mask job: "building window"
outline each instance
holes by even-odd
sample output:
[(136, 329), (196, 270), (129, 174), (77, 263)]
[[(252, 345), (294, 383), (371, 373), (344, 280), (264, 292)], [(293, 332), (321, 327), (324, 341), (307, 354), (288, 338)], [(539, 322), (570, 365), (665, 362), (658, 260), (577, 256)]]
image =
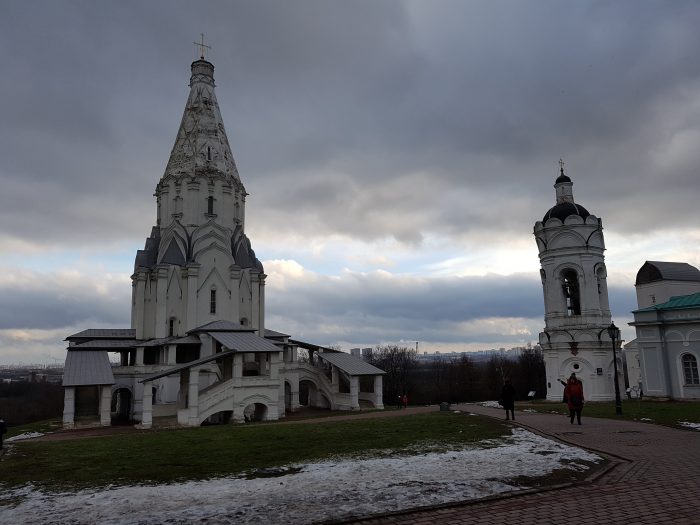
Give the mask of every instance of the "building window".
[(216, 291), (217, 290), (214, 289), (210, 290), (210, 314), (216, 314)]
[(168, 335), (172, 337), (172, 336), (176, 335), (174, 333), (174, 330), (175, 318), (170, 318), (169, 321), (169, 326)]
[(682, 358), (683, 369), (684, 373), (685, 383), (687, 385), (700, 385), (700, 378), (698, 370), (697, 361), (696, 357), (691, 354), (685, 354)]
[(209, 196), (207, 200), (207, 214), (209, 215), (213, 215), (214, 213), (214, 200), (213, 196)]
[(211, 148), (209, 147), (207, 147), (207, 160), (210, 161), (211, 161)]
[(573, 270), (567, 270), (562, 274), (563, 282), (562, 286), (566, 303), (567, 315), (572, 316), (581, 314), (579, 285), (577, 273)]

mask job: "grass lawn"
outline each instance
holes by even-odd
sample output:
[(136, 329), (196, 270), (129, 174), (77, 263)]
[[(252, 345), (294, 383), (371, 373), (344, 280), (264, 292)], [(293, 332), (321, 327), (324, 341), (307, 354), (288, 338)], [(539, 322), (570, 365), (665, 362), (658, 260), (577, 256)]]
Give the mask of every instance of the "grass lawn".
[[(700, 402), (686, 401), (665, 401), (645, 400), (639, 401), (635, 399), (630, 400), (624, 399), (622, 403), (622, 416), (615, 416), (615, 402), (586, 402), (583, 412), (584, 417), (621, 418), (631, 420), (637, 420), (679, 428), (685, 428), (678, 424), (680, 420), (695, 423), (700, 423)], [(521, 410), (531, 409), (538, 412), (568, 414), (568, 409), (564, 403), (537, 401), (533, 402), (522, 402), (516, 403), (516, 409)]]
[(478, 444), (483, 440), (509, 435), (511, 430), (500, 422), (488, 418), (467, 417), (449, 412), (437, 412), (410, 416), (290, 425), (278, 424), (230, 425), (164, 430), (155, 430), (93, 438), (59, 441), (17, 441), (2, 459), (3, 482), (8, 486), (31, 483), (55, 489), (151, 482), (164, 482), (203, 479), (234, 474), (253, 473), (258, 470), (338, 456), (359, 456), (371, 451), (375, 455), (383, 453), (398, 454), (416, 453), (411, 448), (419, 444), (424, 451)]

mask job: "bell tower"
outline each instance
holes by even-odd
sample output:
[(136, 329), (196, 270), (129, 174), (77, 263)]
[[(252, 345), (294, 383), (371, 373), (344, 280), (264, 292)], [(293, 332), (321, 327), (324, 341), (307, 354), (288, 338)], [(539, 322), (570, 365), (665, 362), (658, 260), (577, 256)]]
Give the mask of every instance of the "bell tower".
[(584, 383), (584, 396), (590, 400), (609, 400), (613, 398), (613, 369), (612, 345), (606, 330), (611, 321), (604, 256), (605, 247), (602, 220), (575, 202), (572, 189), (573, 181), (564, 173), (564, 163), (560, 159), (560, 173), (555, 182), (556, 204), (548, 210), (541, 221), (537, 221), (534, 228), (541, 266), (540, 272), (543, 288), (545, 315), (545, 327), (538, 337), (544, 352), (547, 380), (547, 400), (561, 400), (563, 388), (559, 382), (574, 373)]

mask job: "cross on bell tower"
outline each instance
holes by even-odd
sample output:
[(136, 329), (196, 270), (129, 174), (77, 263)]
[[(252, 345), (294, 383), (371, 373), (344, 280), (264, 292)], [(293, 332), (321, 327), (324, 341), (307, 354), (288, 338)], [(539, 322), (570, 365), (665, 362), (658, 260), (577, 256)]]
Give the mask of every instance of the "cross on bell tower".
[(194, 45), (199, 48), (200, 59), (205, 60), (206, 51), (211, 50), (211, 46), (204, 44), (204, 35), (205, 34), (201, 33), (201, 42), (193, 42)]

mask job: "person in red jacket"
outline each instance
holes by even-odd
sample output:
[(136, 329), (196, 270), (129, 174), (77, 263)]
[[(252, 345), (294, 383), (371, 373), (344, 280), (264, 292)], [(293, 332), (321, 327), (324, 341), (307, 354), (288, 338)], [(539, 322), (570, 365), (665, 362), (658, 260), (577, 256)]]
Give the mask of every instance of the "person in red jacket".
[(564, 390), (564, 396), (566, 400), (569, 411), (570, 421), (572, 425), (574, 421), (575, 416), (578, 424), (581, 425), (581, 413), (583, 408), (584, 400), (583, 386), (581, 381), (576, 378), (575, 374), (572, 373), (568, 380)]

